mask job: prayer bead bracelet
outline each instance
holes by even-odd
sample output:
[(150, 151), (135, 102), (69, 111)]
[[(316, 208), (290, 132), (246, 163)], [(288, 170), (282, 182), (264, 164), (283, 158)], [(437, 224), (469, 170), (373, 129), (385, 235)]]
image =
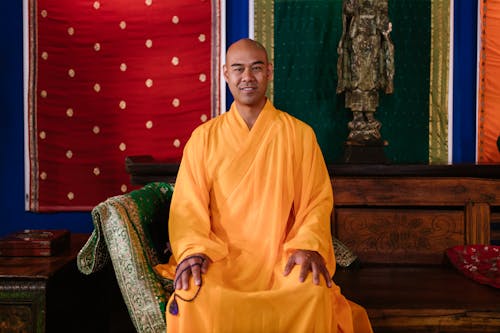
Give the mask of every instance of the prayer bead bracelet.
[[(183, 273), (189, 269), (191, 269), (196, 266), (197, 266), (201, 267), (205, 260), (205, 258), (201, 256), (191, 256), (193, 257), (188, 257), (183, 260), (177, 265), (176, 272), (177, 277), (174, 282), (174, 288), (176, 287), (178, 280), (182, 275)], [(191, 298), (186, 299), (174, 292), (173, 299), (170, 305), (169, 306), (169, 313), (173, 315), (178, 315), (179, 311), (177, 300), (177, 298), (185, 302), (191, 302), (195, 300), (198, 295), (201, 289), (201, 284), (200, 284), (194, 296)], [(179, 275), (177, 275), (177, 271), (184, 261), (194, 258), (196, 258), (201, 259), (201, 263), (196, 263), (192, 265), (190, 265), (184, 268)]]

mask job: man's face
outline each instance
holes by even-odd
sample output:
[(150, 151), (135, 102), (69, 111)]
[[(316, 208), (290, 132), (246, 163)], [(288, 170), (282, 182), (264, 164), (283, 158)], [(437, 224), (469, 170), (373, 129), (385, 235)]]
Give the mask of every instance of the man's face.
[(266, 100), (265, 95), (268, 82), (272, 77), (272, 66), (268, 61), (265, 51), (250, 43), (244, 42), (240, 42), (231, 46), (227, 54), (226, 63), (223, 68), (225, 79), (234, 98), (237, 104), (253, 107), (262, 107)]

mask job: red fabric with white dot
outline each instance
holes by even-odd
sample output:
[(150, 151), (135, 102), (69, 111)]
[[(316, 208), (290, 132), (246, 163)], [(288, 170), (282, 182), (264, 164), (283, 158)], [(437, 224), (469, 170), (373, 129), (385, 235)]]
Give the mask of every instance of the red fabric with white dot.
[(132, 187), (124, 167), (125, 156), (151, 154), (157, 158), (180, 161), (184, 145), (193, 129), (218, 113), (219, 104), (218, 97), (220, 26), (220, 7), (217, 0), (127, 0), (74, 0), (70, 1), (48, 0), (30, 1), (29, 14), (30, 42), (29, 58), (28, 127), (30, 163), (29, 210), (37, 211), (88, 210), (107, 197), (130, 191)]

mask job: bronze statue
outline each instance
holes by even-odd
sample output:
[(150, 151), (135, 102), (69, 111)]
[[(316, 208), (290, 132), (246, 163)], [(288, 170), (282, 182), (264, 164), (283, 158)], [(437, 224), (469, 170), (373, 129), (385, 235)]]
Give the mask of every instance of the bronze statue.
[(343, 27), (342, 35), (337, 50), (339, 56), (337, 66), (338, 79), (337, 92), (339, 94), (345, 91), (345, 104), (353, 113), (353, 119), (347, 124), (350, 131), (347, 142), (352, 145), (381, 144), (382, 140), (380, 132), (381, 123), (373, 117), (379, 102), (379, 90), (384, 90), (387, 95), (393, 92), (394, 61), (394, 47), (389, 35), (393, 27), (388, 16), (388, 0), (344, 0), (342, 17)]

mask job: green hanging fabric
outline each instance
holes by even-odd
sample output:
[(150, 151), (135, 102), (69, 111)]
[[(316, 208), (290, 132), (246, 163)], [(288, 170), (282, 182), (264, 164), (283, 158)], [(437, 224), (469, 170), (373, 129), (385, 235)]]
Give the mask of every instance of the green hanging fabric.
[[(270, 92), (276, 106), (307, 122), (314, 128), (327, 163), (338, 162), (342, 156), (348, 132), (347, 124), (352, 118), (352, 112), (344, 107), (344, 94), (336, 95), (337, 73), (337, 47), (342, 31), (342, 0), (268, 0), (255, 2), (255, 38), (266, 46), (275, 65), (274, 87)], [(386, 148), (386, 155), (394, 163), (447, 163), (448, 91), (449, 0), (439, 1), (389, 0), (389, 17), (393, 25), (391, 36), (395, 46), (395, 59), (394, 94), (386, 95), (381, 91), (376, 117), (382, 122), (381, 135), (389, 144)]]

